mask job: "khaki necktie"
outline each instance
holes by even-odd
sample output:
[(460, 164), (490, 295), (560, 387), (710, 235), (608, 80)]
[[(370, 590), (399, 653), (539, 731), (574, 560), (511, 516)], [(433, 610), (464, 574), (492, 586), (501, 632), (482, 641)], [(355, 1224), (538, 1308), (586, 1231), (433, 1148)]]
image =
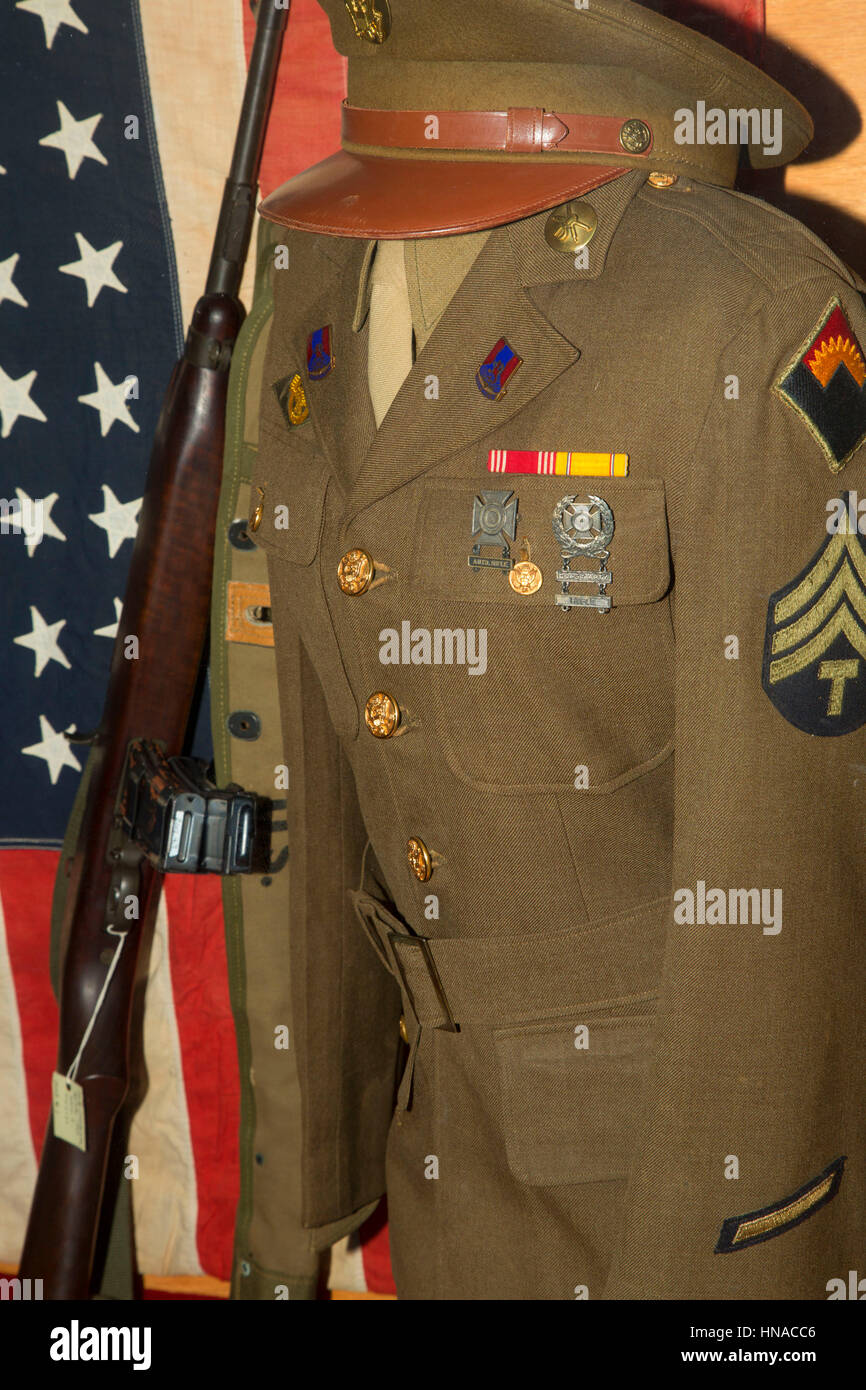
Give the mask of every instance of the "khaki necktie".
[(412, 322), (404, 259), (404, 241), (379, 241), (371, 270), (368, 354), (368, 384), (376, 424), (378, 428), (412, 366)]

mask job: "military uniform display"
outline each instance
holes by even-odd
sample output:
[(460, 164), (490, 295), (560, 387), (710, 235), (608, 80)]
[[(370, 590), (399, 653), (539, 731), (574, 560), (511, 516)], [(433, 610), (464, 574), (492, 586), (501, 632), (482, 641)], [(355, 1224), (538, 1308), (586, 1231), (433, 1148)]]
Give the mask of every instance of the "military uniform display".
[[(262, 206), (287, 253), (273, 277), (275, 311), (264, 368), (248, 527), (267, 556), (285, 762), (290, 876), (288, 922), (303, 1145), (303, 1220), (319, 1249), (357, 1226), (387, 1192), (397, 1294), (408, 1299), (822, 1299), (864, 1252), (864, 869), (859, 849), (866, 782), (866, 562), (857, 496), (866, 491), (866, 322), (859, 281), (811, 232), (757, 200), (732, 191), (741, 141), (707, 139), (732, 113), (754, 164), (785, 162), (809, 141), (810, 121), (794, 99), (742, 60), (628, 0), (481, 0), (476, 4), (322, 0), (350, 70), (342, 152), (277, 191)], [(261, 1001), (262, 1035), (278, 1020)]]

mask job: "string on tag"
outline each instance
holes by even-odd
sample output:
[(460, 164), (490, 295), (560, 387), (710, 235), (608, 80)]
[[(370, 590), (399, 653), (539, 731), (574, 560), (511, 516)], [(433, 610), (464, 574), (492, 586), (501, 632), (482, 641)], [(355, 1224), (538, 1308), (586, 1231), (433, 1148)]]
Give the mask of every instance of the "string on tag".
[(106, 930), (108, 934), (118, 939), (102, 988), (96, 1001), (89, 1021), (76, 1054), (66, 1074), (67, 1081), (74, 1082), (76, 1078), (83, 1054), (108, 991), (120, 957), (129, 929), (120, 930), (112, 926), (107, 926)]

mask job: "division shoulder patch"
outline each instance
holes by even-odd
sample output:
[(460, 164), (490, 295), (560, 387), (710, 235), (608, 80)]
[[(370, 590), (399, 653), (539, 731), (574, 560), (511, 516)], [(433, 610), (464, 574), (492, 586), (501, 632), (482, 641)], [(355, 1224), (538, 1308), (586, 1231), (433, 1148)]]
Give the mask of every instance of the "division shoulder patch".
[(866, 552), (849, 514), (849, 493), (843, 493), (834, 523), (836, 527), (800, 575), (769, 597), (762, 676), (763, 688), (773, 704), (788, 722), (807, 733), (826, 737), (847, 734), (866, 724)]
[(838, 298), (829, 302), (820, 323), (775, 384), (775, 390), (801, 417), (826, 455), (831, 471), (836, 472), (842, 469), (866, 438), (866, 363), (861, 347)]
[(840, 1185), (846, 1159), (844, 1155), (835, 1160), (821, 1173), (791, 1195), (767, 1207), (724, 1220), (714, 1253), (728, 1253), (741, 1250), (780, 1235), (806, 1220), (835, 1196)]

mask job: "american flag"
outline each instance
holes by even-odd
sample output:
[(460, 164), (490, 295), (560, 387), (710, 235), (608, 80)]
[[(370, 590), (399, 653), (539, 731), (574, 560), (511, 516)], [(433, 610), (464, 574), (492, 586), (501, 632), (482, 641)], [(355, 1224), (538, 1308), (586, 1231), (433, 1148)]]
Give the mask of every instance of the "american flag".
[[(0, 500), (0, 696), (4, 777), (0, 823), (0, 1263), (17, 1263), (48, 1112), (58, 1016), (47, 976), (50, 904), (59, 851), (85, 759), (85, 746), (67, 741), (65, 729), (91, 730), (99, 721), (154, 429), (164, 390), (205, 276), (255, 22), (245, 0), (1, 0), (0, 195)], [(229, 1278), (238, 1177), (238, 1082), (218, 879), (176, 877), (167, 881), (153, 953), (144, 1030), (151, 1089), (135, 1121), (131, 1142), (142, 1174), (133, 1187), (140, 1267), (148, 1274), (206, 1274)], [(263, 193), (336, 148), (344, 73), (315, 0), (294, 0), (262, 177)], [(336, 1286), (392, 1290), (383, 1236), (341, 1248), (331, 1277)], [(193, 752), (210, 757), (205, 697)]]

